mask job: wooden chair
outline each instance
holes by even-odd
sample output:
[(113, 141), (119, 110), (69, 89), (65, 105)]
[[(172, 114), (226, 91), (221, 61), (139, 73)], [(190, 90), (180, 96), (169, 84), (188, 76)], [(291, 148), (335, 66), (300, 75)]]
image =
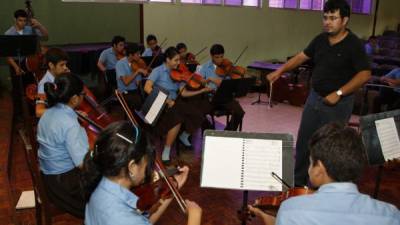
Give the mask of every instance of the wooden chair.
[(50, 202), (45, 190), (42, 177), (40, 171), (37, 157), (38, 143), (36, 142), (35, 133), (33, 129), (27, 129), (26, 131), (22, 130), (19, 131), (24, 144), (25, 154), (26, 159), (30, 172), (32, 179), (33, 186), (35, 197), (36, 223), (38, 225), (51, 225), (53, 217), (67, 213), (54, 205)]

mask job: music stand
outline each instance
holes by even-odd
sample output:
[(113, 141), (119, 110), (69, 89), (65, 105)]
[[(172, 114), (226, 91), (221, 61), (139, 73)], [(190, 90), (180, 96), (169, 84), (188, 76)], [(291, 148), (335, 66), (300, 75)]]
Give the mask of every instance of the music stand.
[(389, 111), (376, 114), (371, 114), (360, 118), (360, 127), (368, 158), (369, 165), (378, 165), (379, 167), (378, 174), (375, 181), (375, 188), (373, 197), (377, 199), (380, 186), (380, 183), (383, 170), (383, 164), (385, 163), (385, 159), (383, 155), (382, 148), (378, 135), (376, 126), (375, 121), (387, 118), (393, 117), (394, 119), (398, 135), (400, 132), (400, 110), (392, 110), (394, 111)]
[(0, 49), (2, 49), (0, 52), (0, 57), (17, 57), (19, 58), (19, 62), (20, 64), (21, 57), (31, 55), (37, 53), (39, 44), (37, 35), (0, 35)]
[[(19, 68), (22, 64), (22, 57), (26, 56), (33, 55), (38, 52), (39, 46), (39, 40), (37, 35), (0, 35), (0, 57), (17, 57)], [(25, 93), (23, 83), (21, 75), (18, 79), (19, 79), (21, 95), (24, 99)], [(28, 111), (26, 104), (22, 104), (22, 113), (26, 118)]]

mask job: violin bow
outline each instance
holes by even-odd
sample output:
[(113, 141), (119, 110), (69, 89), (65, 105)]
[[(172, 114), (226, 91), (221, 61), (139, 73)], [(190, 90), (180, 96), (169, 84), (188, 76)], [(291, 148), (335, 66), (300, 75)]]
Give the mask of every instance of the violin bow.
[(288, 189), (293, 188), (288, 184), (274, 172), (271, 172), (271, 176), (275, 179), (280, 183), (286, 187)]
[(248, 46), (245, 46), (245, 47), (241, 52), (237, 58), (234, 62), (233, 65), (237, 65), (236, 64), (244, 53), (248, 48)]
[(197, 52), (194, 56), (198, 56), (200, 54), (209, 47), (207, 47), (207, 46), (203, 48)]

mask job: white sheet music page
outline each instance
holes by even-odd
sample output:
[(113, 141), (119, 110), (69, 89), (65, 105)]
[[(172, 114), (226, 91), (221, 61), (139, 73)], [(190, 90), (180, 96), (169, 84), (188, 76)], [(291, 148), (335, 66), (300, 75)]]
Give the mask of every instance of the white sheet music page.
[(204, 147), (201, 180), (201, 187), (208, 187), (232, 189), (240, 189), (241, 175), (242, 153), (243, 139), (241, 138), (220, 137), (206, 136)]
[(162, 107), (168, 96), (164, 93), (161, 91), (159, 91), (156, 98), (150, 108), (148, 112), (145, 116), (145, 121), (150, 124), (152, 124), (156, 118)]
[(399, 136), (397, 131), (395, 122), (393, 116), (392, 118), (388, 118), (379, 120), (376, 120), (375, 123), (378, 135), (382, 150), (383, 155), (385, 159), (385, 161), (390, 160), (396, 158), (400, 158), (400, 143)]
[(271, 172), (275, 172), (278, 176), (282, 177), (282, 140), (247, 139), (230, 137), (222, 137), (206, 136), (203, 157), (201, 181), (201, 187), (208, 187), (232, 189), (247, 190), (272, 191), (282, 191), (282, 185), (271, 176)]
[(244, 172), (243, 189), (248, 190), (278, 191), (282, 191), (282, 185), (270, 175), (273, 171), (280, 177), (282, 178), (282, 141), (280, 140), (249, 139), (244, 139)]

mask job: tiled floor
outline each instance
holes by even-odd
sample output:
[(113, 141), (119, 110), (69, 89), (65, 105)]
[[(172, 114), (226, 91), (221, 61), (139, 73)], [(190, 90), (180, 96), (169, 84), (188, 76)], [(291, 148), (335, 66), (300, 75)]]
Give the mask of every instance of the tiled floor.
[[(191, 168), (190, 178), (182, 190), (182, 195), (186, 198), (196, 201), (203, 209), (203, 224), (212, 224), (217, 225), (224, 224), (229, 225), (240, 224), (235, 212), (240, 208), (242, 192), (237, 191), (199, 188), (199, 180), (201, 156), (201, 136), (199, 131), (193, 139), (194, 150), (183, 150), (180, 157), (189, 164)], [(246, 113), (242, 130), (252, 132), (289, 133), (296, 137), (302, 109), (285, 104), (279, 104), (270, 109), (265, 105), (251, 105), (251, 102), (256, 101), (256, 94), (251, 94), (240, 99), (241, 104), (245, 109)], [(21, 142), (15, 130), (14, 135), (12, 164), (11, 181), (12, 198), (15, 203), (21, 192), (32, 188), (28, 170), (26, 165)], [(399, 169), (385, 169), (382, 182), (381, 199), (400, 206), (400, 184), (399, 180), (400, 176)], [(185, 224), (186, 216), (181, 213), (175, 201), (157, 223), (161, 225)], [(360, 190), (365, 193), (369, 194), (373, 192), (373, 180), (375, 176), (376, 168), (369, 168), (360, 182)], [(16, 211), (14, 219), (16, 224), (35, 224), (34, 219), (34, 209)], [(56, 218), (55, 224), (59, 225), (68, 224), (81, 224), (83, 222), (67, 215)], [(258, 196), (267, 194), (268, 193), (252, 192), (249, 197), (250, 202)], [(261, 224), (258, 220), (250, 222), (254, 225)], [(217, 118), (223, 124), (226, 118)], [(2, 221), (1, 219), (0, 224), (9, 224)], [(4, 192), (3, 185), (0, 190)], [(262, 99), (266, 99), (265, 95)]]

